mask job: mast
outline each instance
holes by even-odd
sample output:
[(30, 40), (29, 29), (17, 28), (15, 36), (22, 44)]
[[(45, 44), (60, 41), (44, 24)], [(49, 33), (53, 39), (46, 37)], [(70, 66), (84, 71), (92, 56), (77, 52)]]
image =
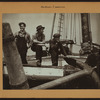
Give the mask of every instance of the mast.
[(54, 28), (55, 21), (56, 17), (56, 13), (54, 13), (53, 21), (51, 34), (51, 39), (52, 39)]
[(82, 31), (83, 43), (86, 42), (90, 41), (90, 35), (89, 28), (89, 24), (88, 13), (82, 13), (81, 15), (82, 27)]
[(64, 13), (60, 13), (59, 16), (58, 28), (58, 32), (60, 35), (63, 30), (64, 21), (65, 15)]

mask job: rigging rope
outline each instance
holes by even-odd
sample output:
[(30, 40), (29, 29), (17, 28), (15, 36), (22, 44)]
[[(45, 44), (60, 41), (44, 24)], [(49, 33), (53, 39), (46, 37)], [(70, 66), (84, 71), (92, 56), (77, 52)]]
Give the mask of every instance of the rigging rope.
[(70, 40), (72, 36), (72, 14), (70, 14), (71, 18), (70, 23), (71, 21), (70, 28)]

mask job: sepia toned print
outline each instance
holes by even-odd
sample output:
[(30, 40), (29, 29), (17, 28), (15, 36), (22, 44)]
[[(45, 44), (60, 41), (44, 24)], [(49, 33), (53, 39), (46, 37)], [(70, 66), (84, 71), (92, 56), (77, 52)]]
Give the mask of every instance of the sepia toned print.
[(99, 37), (100, 37), (99, 33), (100, 27), (99, 29), (100, 20), (99, 22), (100, 13), (37, 13), (21, 13), (15, 14), (5, 13), (3, 14), (2, 15), (2, 24), (3, 46), (3, 88), (4, 90), (9, 89), (28, 89), (32, 90), (41, 89), (66, 89), (64, 90), (71, 89), (99, 89), (100, 87), (100, 42)]

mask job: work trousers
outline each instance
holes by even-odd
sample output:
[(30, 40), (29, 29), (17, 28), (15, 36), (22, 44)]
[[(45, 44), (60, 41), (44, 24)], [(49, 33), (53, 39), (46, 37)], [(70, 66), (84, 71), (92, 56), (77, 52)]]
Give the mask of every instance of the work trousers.
[(19, 51), (20, 56), (23, 64), (27, 64), (26, 56), (27, 52), (23, 50), (24, 51)]
[[(42, 61), (42, 46), (36, 45), (36, 60), (40, 61), (38, 62), (41, 63)], [(41, 66), (41, 65), (40, 64), (40, 66)]]
[(65, 51), (63, 46), (62, 45), (61, 43), (58, 49), (60, 49), (60, 50), (59, 52), (56, 48), (55, 51), (53, 48), (50, 53), (51, 53), (52, 66), (58, 66), (58, 58), (59, 54), (63, 54), (65, 57), (67, 55)]
[(21, 58), (21, 60), (23, 64), (27, 64), (26, 56), (27, 54), (27, 40), (26, 42), (25, 37), (22, 37), (18, 36), (17, 39), (17, 43), (16, 41), (17, 48)]
[(53, 50), (51, 54), (52, 66), (58, 66), (58, 54), (59, 56), (58, 52), (57, 52)]

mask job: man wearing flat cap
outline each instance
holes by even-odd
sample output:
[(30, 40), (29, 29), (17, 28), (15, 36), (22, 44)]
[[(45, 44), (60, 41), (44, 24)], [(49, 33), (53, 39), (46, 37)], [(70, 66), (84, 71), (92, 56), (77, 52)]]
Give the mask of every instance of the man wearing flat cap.
[(63, 47), (61, 42), (60, 41), (60, 37), (61, 35), (57, 33), (56, 32), (53, 36), (53, 38), (54, 39), (50, 40), (50, 50), (49, 50), (51, 55), (52, 65), (54, 66), (58, 66), (58, 58), (59, 54), (61, 54), (62, 53), (65, 57), (67, 54)]
[(41, 66), (42, 60), (42, 52), (43, 54), (42, 45), (40, 45), (45, 43), (45, 36), (43, 32), (44, 32), (45, 27), (44, 27), (41, 25), (40, 25), (36, 27), (37, 33), (36, 34), (32, 36), (32, 40), (35, 45), (33, 48), (35, 48), (36, 55), (36, 59), (38, 62), (37, 61), (37, 66)]
[(73, 58), (68, 58), (67, 55), (67, 51), (66, 53), (65, 49), (62, 44), (60, 40), (60, 37), (61, 35), (57, 33), (56, 32), (53, 36), (53, 38), (54, 39), (50, 40), (50, 50), (49, 51), (51, 55), (52, 65), (53, 66), (58, 66), (58, 58), (59, 54), (63, 54), (65, 56), (64, 59), (69, 65), (76, 66), (76, 60), (72, 59)]
[(30, 36), (25, 30), (26, 24), (23, 22), (21, 22), (19, 23), (20, 31), (16, 32), (14, 36), (15, 36), (15, 39), (18, 51), (21, 57), (22, 62), (23, 64), (27, 64), (26, 55), (27, 57), (27, 50), (31, 45), (31, 40)]

